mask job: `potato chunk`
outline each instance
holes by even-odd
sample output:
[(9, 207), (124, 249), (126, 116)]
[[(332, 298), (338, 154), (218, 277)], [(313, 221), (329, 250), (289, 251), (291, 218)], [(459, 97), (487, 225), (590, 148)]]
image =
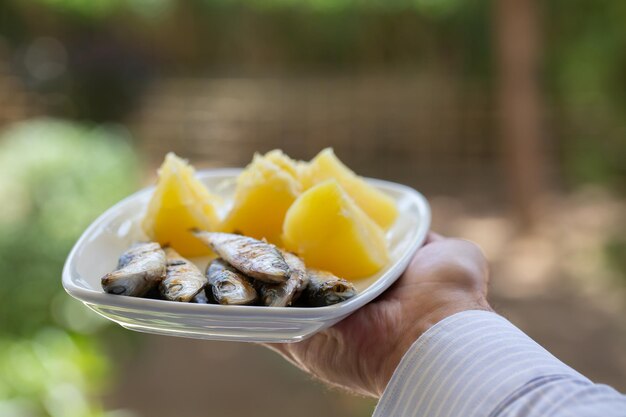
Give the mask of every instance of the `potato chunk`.
[(311, 162), (302, 168), (300, 176), (302, 185), (304, 190), (329, 179), (336, 179), (343, 188), (354, 200), (359, 207), (374, 221), (385, 230), (392, 226), (398, 214), (394, 200), (383, 192), (377, 189), (358, 176), (338, 159), (331, 148), (325, 148)]
[(268, 242), (281, 246), (282, 227), (285, 214), (300, 193), (301, 188), (297, 180), (292, 173), (265, 157), (256, 154), (253, 161), (238, 177), (233, 206), (223, 224), (222, 230), (231, 233), (235, 232), (259, 239), (265, 238)]
[(217, 196), (212, 195), (200, 181), (194, 177), (194, 168), (172, 153), (168, 153), (159, 171), (159, 177), (156, 189), (148, 205), (147, 211), (142, 223), (143, 229), (150, 239), (158, 242), (162, 245), (169, 245), (183, 256), (190, 257), (206, 255), (211, 253), (210, 249), (200, 242), (188, 230), (192, 228), (198, 228), (204, 230), (216, 230), (219, 224), (216, 208), (220, 200)]
[(343, 278), (356, 279), (369, 276), (380, 270), (388, 262), (388, 254), (385, 236), (383, 230), (367, 216), (344, 190), (336, 180), (329, 180), (313, 187), (306, 191), (295, 201), (286, 214), (283, 229), (283, 242), (286, 249), (294, 252), (303, 257), (307, 266), (327, 270)]

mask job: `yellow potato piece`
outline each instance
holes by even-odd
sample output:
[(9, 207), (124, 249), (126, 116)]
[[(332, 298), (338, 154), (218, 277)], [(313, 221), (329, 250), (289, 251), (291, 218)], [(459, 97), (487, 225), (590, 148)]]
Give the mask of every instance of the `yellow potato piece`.
[(303, 167), (300, 173), (300, 178), (303, 190), (330, 179), (336, 179), (343, 188), (354, 200), (365, 213), (381, 227), (385, 230), (392, 226), (398, 216), (398, 211), (394, 201), (391, 197), (380, 191), (355, 174), (337, 158), (331, 148), (326, 148), (319, 153), (310, 163)]
[(252, 163), (238, 176), (233, 206), (223, 224), (222, 230), (228, 232), (236, 232), (259, 239), (265, 239), (273, 244), (281, 245), (281, 236), (284, 217), (288, 209), (300, 193), (300, 186), (297, 180), (288, 170), (264, 157), (255, 154)]
[(263, 156), (263, 158), (277, 166), (281, 169), (286, 173), (292, 176), (296, 180), (299, 178), (300, 162), (292, 159), (280, 150), (276, 149), (271, 151), (270, 151)]
[(142, 223), (143, 230), (153, 240), (163, 245), (169, 245), (183, 256), (190, 257), (201, 256), (211, 254), (210, 249), (198, 240), (188, 230), (192, 228), (199, 228), (205, 230), (216, 230), (219, 224), (216, 208), (220, 201), (218, 197), (211, 194), (201, 182), (194, 177), (194, 168), (172, 153), (168, 153), (159, 171), (159, 177), (156, 189), (149, 203), (145, 217)]
[(387, 245), (383, 230), (367, 216), (344, 190), (336, 180), (329, 180), (313, 187), (302, 194), (289, 209), (286, 215), (283, 227), (283, 241), (285, 248), (303, 257), (307, 266), (327, 270), (343, 278), (356, 279), (369, 276), (380, 270), (388, 261)]

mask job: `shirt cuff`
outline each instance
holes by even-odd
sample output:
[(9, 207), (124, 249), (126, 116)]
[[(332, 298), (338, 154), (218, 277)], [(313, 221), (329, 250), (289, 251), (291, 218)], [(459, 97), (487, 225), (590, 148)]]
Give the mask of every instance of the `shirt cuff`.
[(405, 355), (396, 369), (377, 406), (373, 417), (401, 416), (464, 417), (496, 415), (499, 409), (523, 395), (525, 389), (537, 381), (565, 378), (588, 383), (587, 379), (558, 360), (507, 320), (493, 312), (475, 310), (457, 313), (435, 324), (416, 341)]

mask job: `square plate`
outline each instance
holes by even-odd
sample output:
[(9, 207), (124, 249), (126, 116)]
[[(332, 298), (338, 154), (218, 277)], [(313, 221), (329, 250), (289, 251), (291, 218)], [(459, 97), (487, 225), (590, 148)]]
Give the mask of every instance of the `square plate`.
[[(331, 306), (311, 308), (299, 307), (228, 306), (213, 304), (183, 303), (106, 294), (101, 288), (100, 277), (115, 269), (119, 256), (135, 241), (147, 239), (139, 225), (154, 187), (142, 190), (126, 198), (108, 210), (90, 225), (77, 242), (67, 258), (63, 272), (62, 284), (68, 293), (99, 314), (131, 330), (159, 334), (192, 338), (254, 342), (297, 342), (336, 323), (377, 297), (399, 278), (408, 265), (413, 253), (423, 244), (430, 226), (430, 209), (426, 200), (420, 193), (406, 186), (376, 179), (366, 180), (395, 199), (399, 212), (398, 218), (387, 234), (390, 251), (390, 262), (377, 274), (357, 282), (358, 295), (347, 301)], [(218, 169), (198, 172), (197, 177), (213, 192), (227, 199), (232, 198), (236, 178), (242, 169)], [(208, 258), (195, 258), (194, 262), (204, 271)]]

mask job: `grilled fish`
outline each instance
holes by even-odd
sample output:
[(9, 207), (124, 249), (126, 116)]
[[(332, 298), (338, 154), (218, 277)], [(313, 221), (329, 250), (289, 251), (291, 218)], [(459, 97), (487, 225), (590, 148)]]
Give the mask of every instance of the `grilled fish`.
[(101, 283), (104, 290), (108, 293), (120, 295), (135, 296), (142, 296), (157, 285), (165, 278), (166, 270), (166, 257), (164, 252), (158, 243), (150, 242), (136, 243), (120, 256), (116, 270), (107, 274), (101, 278)]
[(281, 251), (284, 258), (290, 269), (290, 274), (288, 280), (279, 284), (264, 284), (260, 286), (261, 297), (264, 305), (275, 307), (283, 307), (288, 306), (298, 298), (308, 283), (308, 276), (306, 272), (306, 268), (302, 260), (297, 256), (291, 253), (285, 251)]
[(285, 260), (279, 250), (273, 245), (263, 241), (248, 237), (234, 234), (207, 232), (194, 229), (193, 232), (196, 237), (209, 246), (223, 259), (239, 271), (245, 275), (267, 283), (280, 283), (285, 281), (289, 278), (290, 270)]
[(304, 292), (303, 297), (308, 305), (316, 307), (331, 305), (338, 303), (353, 297), (357, 293), (353, 284), (346, 280), (339, 278), (328, 272), (314, 269), (308, 269), (307, 272), (309, 278), (309, 282)]
[(207, 280), (200, 270), (191, 262), (187, 260), (180, 255), (172, 248), (166, 248), (165, 253), (167, 258), (166, 267), (166, 276), (159, 286), (160, 291), (164, 298), (171, 301), (189, 302), (205, 287)]
[(247, 277), (243, 275), (222, 259), (216, 259), (209, 264), (206, 273), (210, 288), (215, 299), (219, 304), (234, 305), (248, 305), (256, 302), (258, 298), (257, 292)]

